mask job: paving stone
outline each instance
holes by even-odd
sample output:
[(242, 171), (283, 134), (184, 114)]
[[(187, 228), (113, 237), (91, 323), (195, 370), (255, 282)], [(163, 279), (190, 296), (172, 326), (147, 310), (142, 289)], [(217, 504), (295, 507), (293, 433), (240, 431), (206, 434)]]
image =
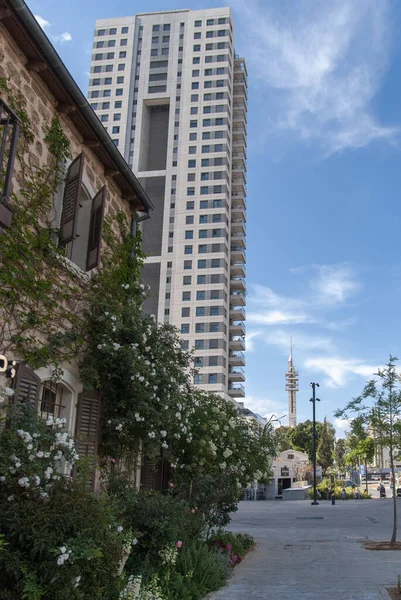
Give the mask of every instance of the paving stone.
[(401, 573), (401, 551), (370, 551), (362, 548), (363, 540), (390, 540), (392, 529), (392, 505), (390, 500), (355, 500), (335, 504), (323, 502), (314, 507), (307, 501), (288, 501), (284, 502), (264, 501), (241, 502), (238, 512), (234, 514), (230, 527), (231, 531), (252, 533), (258, 543), (256, 547), (235, 570), (227, 586), (209, 596), (209, 600), (320, 600), (324, 598), (347, 600), (382, 600), (389, 597), (383, 588), (397, 585), (397, 575)]

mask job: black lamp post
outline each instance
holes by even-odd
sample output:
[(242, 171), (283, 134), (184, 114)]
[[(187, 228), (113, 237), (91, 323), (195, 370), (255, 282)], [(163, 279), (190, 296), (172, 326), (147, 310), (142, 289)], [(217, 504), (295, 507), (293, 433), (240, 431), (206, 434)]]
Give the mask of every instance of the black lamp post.
[(312, 382), (310, 385), (313, 391), (313, 396), (310, 400), (313, 404), (313, 466), (314, 488), (314, 499), (311, 505), (318, 505), (317, 499), (316, 476), (316, 424), (315, 405), (316, 401), (320, 401), (320, 399), (316, 398), (315, 391), (316, 385), (318, 388), (320, 384)]

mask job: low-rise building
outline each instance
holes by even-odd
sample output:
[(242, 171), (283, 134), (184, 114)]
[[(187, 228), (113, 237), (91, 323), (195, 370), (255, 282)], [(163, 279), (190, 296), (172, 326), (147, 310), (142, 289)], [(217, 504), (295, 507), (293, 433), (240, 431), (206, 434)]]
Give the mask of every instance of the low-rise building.
[(289, 449), (280, 453), (275, 459), (272, 464), (273, 478), (270, 484), (266, 489), (266, 499), (273, 499), (277, 497), (281, 497), (283, 490), (291, 487), (293, 483), (303, 480), (305, 469), (309, 463), (309, 459), (307, 454), (293, 449)]

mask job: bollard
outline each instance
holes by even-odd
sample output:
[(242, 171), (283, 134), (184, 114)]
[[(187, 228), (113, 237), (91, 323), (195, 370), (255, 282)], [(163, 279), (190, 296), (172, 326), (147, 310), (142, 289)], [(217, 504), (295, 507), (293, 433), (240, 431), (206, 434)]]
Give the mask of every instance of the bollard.
[(331, 497), (332, 505), (335, 505), (335, 497), (334, 492)]

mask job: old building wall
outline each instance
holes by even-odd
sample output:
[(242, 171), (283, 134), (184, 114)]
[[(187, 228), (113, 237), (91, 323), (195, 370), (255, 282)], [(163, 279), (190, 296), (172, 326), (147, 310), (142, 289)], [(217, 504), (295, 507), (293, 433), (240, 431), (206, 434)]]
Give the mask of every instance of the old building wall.
[[(91, 183), (92, 188), (97, 191), (107, 184), (107, 191), (104, 215), (112, 218), (119, 210), (123, 211), (129, 220), (131, 216), (131, 209), (129, 203), (121, 197), (121, 193), (111, 177), (106, 177), (102, 163), (85, 143), (80, 134), (75, 128), (67, 115), (60, 111), (53, 96), (35, 71), (27, 69), (27, 59), (10, 37), (8, 33), (0, 22), (0, 77), (4, 77), (10, 90), (14, 93), (20, 93), (31, 124), (35, 139), (29, 150), (29, 156), (25, 157), (34, 166), (38, 167), (47, 165), (50, 159), (44, 139), (49, 126), (54, 116), (58, 113), (62, 122), (64, 131), (69, 140), (71, 154), (74, 159), (80, 152), (85, 152), (85, 175)], [(18, 172), (22, 167), (15, 161), (12, 191), (18, 195)], [(7, 103), (6, 94), (2, 95)]]

